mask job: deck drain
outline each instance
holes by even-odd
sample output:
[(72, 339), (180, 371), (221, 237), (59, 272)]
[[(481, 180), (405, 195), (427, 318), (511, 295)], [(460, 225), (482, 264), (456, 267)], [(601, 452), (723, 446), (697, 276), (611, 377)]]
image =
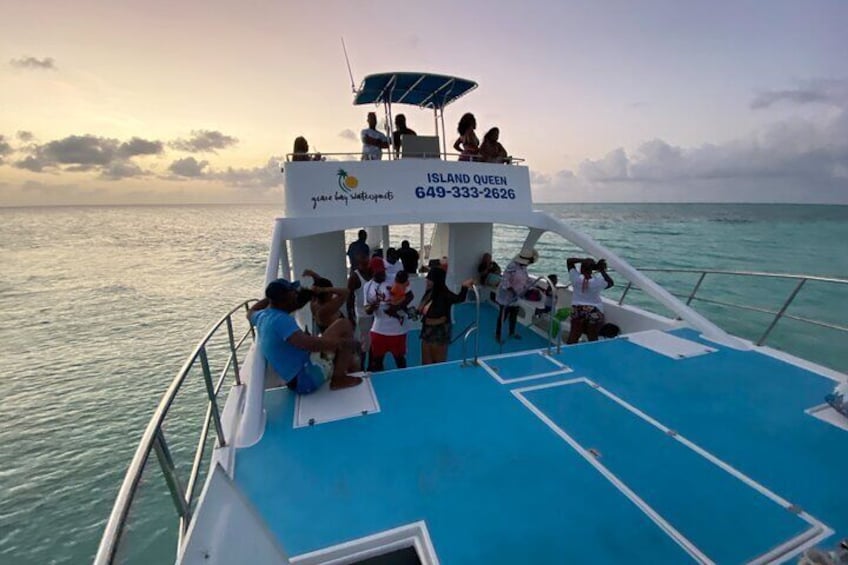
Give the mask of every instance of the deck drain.
[(590, 448), (589, 447), (588, 452), (597, 459), (601, 459), (601, 453), (598, 449), (594, 448)]

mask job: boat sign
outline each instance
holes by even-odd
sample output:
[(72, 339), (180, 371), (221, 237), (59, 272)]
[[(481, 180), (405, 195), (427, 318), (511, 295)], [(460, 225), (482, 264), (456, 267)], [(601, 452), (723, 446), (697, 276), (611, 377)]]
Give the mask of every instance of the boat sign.
[(286, 214), (290, 217), (298, 216), (359, 215), (366, 213), (389, 213), (430, 212), (469, 206), (480, 212), (531, 210), (531, 198), (528, 168), (521, 166), (479, 163), (451, 162), (429, 159), (409, 159), (394, 161), (296, 162), (286, 164), (285, 194)]

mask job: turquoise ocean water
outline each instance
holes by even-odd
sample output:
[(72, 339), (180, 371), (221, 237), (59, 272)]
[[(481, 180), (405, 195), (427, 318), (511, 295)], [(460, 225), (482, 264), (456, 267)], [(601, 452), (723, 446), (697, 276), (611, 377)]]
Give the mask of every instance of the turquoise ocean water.
[[(0, 209), (0, 345), (3, 393), (0, 435), (0, 563), (79, 563), (91, 560), (121, 480), (143, 430), (165, 388), (206, 328), (231, 306), (260, 292), (275, 206), (163, 206)], [(705, 268), (795, 272), (848, 278), (848, 207), (780, 205), (584, 205), (563, 204), (541, 206), (579, 227), (638, 267)], [(846, 334), (789, 321), (779, 323), (768, 343), (844, 371), (848, 369)], [(172, 510), (159, 482), (150, 480), (146, 519), (136, 522), (130, 534), (134, 553), (149, 551), (147, 562), (172, 561)], [(699, 296), (778, 309), (795, 284), (736, 278), (706, 277)], [(790, 313), (844, 325), (848, 319), (848, 287), (808, 282)], [(767, 315), (696, 303), (696, 307), (722, 326), (745, 337), (757, 339), (771, 318)], [(538, 274), (564, 273), (564, 258), (578, 252), (558, 238), (545, 235), (538, 246), (541, 256)], [(526, 229), (498, 226), (494, 254), (503, 265), (522, 242)], [(688, 294), (698, 275), (656, 275), (673, 292)], [(165, 431), (175, 435), (197, 407), (188, 405), (168, 426)], [(185, 469), (193, 452), (193, 441), (173, 448), (180, 468)], [(417, 245), (417, 225), (392, 230), (393, 241), (407, 238)], [(632, 291), (627, 302), (651, 306), (639, 292)], [(607, 292), (618, 298), (624, 284)]]

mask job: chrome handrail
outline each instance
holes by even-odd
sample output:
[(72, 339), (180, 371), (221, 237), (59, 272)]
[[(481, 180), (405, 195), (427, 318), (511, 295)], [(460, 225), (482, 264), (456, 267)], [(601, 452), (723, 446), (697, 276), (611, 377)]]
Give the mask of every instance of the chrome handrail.
[[(689, 295), (674, 294), (682, 299), (685, 295), (687, 306), (696, 300), (705, 303), (774, 315), (767, 328), (757, 341), (756, 345), (761, 346), (765, 344), (770, 334), (781, 319), (785, 318), (848, 333), (848, 327), (821, 320), (817, 320), (793, 315), (786, 313), (788, 309), (800, 292), (807, 281), (819, 282), (833, 284), (848, 285), (848, 279), (815, 275), (753, 271), (708, 269), (660, 268), (639, 268), (641, 272), (680, 273), (689, 273), (701, 275)], [(696, 296), (707, 274), (712, 275), (758, 277), (770, 279), (781, 279), (798, 281), (779, 309), (775, 310), (748, 305), (703, 298)], [(634, 286), (629, 281), (618, 301), (619, 306), (623, 304), (629, 290)]]
[[(475, 282), (473, 283), (469, 289), (474, 293), (476, 305), (476, 318), (474, 324), (467, 329), (463, 338), (463, 360), (461, 364), (462, 367), (479, 365), (479, 330), (480, 316), (481, 300), (479, 290)], [(475, 349), (474, 358), (472, 363), (468, 363), (466, 346), (468, 337), (473, 333), (475, 334)]]
[[(209, 430), (210, 419), (214, 424), (219, 448), (226, 445), (217, 402), (217, 397), (229, 369), (233, 367), (236, 385), (240, 383), (237, 353), (248, 337), (252, 335), (252, 325), (236, 344), (232, 330), (232, 315), (242, 310), (249, 311), (249, 305), (256, 301), (252, 299), (243, 302), (232, 309), (210, 328), (189, 356), (163, 395), (145, 430), (123, 480), (102, 536), (94, 562), (96, 564), (110, 564), (115, 560), (130, 510), (143, 475), (144, 469), (152, 451), (155, 452), (180, 520), (180, 541), (187, 530), (192, 516), (192, 500)], [(176, 396), (198, 359), (200, 359), (208, 402), (207, 413), (187, 487), (183, 488), (176, 471), (164, 433), (163, 424)], [(206, 348), (208, 343), (221, 327), (226, 324), (228, 333), (230, 354), (225, 367), (217, 383), (213, 386)]]

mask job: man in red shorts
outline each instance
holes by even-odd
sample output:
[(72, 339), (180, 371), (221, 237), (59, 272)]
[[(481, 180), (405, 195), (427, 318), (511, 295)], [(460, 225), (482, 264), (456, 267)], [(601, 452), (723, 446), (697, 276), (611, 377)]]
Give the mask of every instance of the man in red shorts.
[[(406, 336), (408, 324), (404, 324), (398, 317), (387, 314), (386, 311), (391, 304), (390, 299), (390, 291), (393, 281), (387, 281), (385, 265), (382, 258), (375, 257), (370, 260), (369, 266), (372, 273), (372, 279), (366, 283), (364, 295), (366, 313), (374, 313), (374, 321), (370, 333), (371, 341), (369, 369), (373, 371), (383, 371), (383, 359), (387, 353), (391, 354), (398, 369), (407, 367), (406, 357)], [(407, 299), (402, 307), (407, 306), (412, 300), (412, 295), (408, 292)]]

